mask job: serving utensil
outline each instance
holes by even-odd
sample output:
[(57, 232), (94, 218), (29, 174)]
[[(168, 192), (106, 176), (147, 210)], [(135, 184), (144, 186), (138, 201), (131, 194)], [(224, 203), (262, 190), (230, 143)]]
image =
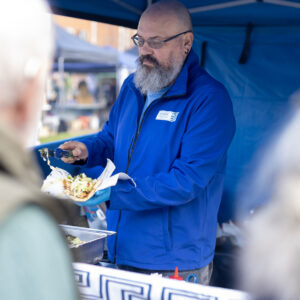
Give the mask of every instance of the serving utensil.
[(49, 158), (47, 157), (53, 157), (59, 159), (64, 158), (62, 157), (69, 158), (73, 158), (72, 150), (63, 150), (59, 148), (53, 149), (46, 148), (42, 148), (37, 151), (39, 151), (42, 158), (46, 160)]

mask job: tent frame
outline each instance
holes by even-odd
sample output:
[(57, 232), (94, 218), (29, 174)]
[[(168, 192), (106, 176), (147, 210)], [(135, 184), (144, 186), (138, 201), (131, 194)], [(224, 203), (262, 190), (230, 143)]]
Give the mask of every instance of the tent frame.
[(251, 4), (259, 2), (263, 2), (275, 5), (283, 6), (287, 7), (291, 7), (300, 9), (300, 3), (296, 3), (292, 1), (280, 0), (239, 0), (235, 1), (231, 1), (224, 3), (196, 7), (188, 10), (191, 14), (203, 12), (212, 11), (229, 8), (234, 7)]

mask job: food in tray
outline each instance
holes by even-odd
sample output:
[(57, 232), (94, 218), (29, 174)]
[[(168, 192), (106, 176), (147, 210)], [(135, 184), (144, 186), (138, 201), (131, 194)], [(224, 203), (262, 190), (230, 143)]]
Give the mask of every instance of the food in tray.
[(73, 177), (71, 176), (67, 176), (67, 178), (63, 180), (63, 186), (66, 194), (70, 196), (73, 200), (78, 201), (85, 201), (90, 198), (92, 192), (93, 195), (96, 190), (96, 187), (97, 179), (93, 179), (89, 177), (88, 177), (83, 173)]
[(87, 242), (80, 240), (78, 237), (68, 234), (67, 233), (66, 237), (69, 247), (74, 248), (74, 247), (76, 248), (85, 243)]

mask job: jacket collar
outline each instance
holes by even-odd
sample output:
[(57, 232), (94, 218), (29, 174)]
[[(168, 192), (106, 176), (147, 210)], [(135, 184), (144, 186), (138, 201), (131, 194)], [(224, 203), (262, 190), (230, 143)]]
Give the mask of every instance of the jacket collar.
[(199, 65), (199, 62), (198, 57), (192, 48), (183, 66), (181, 71), (173, 84), (168, 91), (164, 96), (164, 98), (175, 97), (181, 96), (187, 94), (188, 82), (190, 71), (190, 69), (194, 66)]

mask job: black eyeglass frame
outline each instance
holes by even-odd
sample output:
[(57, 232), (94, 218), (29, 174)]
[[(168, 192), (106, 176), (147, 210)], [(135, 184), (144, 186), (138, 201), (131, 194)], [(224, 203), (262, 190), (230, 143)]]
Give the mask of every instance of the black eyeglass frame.
[(132, 40), (135, 45), (139, 47), (143, 47), (145, 43), (146, 42), (147, 42), (149, 47), (154, 49), (158, 49), (162, 48), (165, 43), (178, 37), (181, 35), (191, 32), (192, 32), (192, 30), (189, 30), (185, 31), (170, 37), (164, 40), (158, 42), (162, 43), (161, 44), (161, 46), (157, 48), (153, 47), (150, 46), (147, 40), (140, 38), (143, 41), (141, 45), (139, 43), (136, 39), (138, 36), (138, 34), (137, 33), (131, 37)]

